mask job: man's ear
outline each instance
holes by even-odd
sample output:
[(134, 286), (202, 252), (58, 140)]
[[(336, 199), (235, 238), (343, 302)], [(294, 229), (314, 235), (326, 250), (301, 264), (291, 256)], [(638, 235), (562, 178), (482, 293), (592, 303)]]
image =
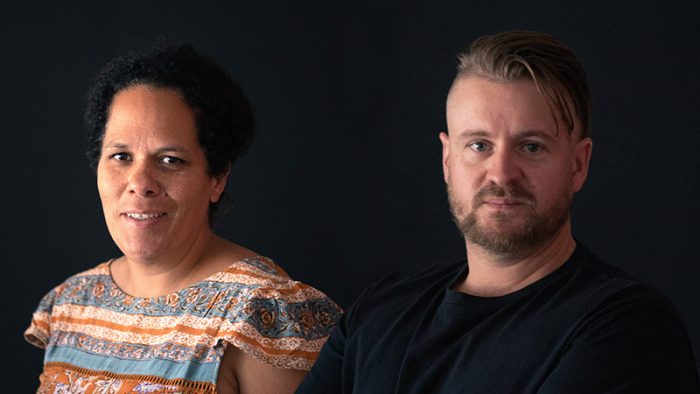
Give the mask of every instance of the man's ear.
[(448, 165), (449, 157), (449, 135), (445, 132), (439, 132), (439, 138), (442, 144), (442, 163), (444, 179), (447, 184), (449, 177), (449, 163)]
[(587, 177), (589, 166), (592, 150), (592, 140), (590, 137), (586, 137), (577, 142), (573, 147), (572, 180), (573, 192), (578, 192), (583, 186)]
[(210, 203), (217, 203), (219, 199), (223, 193), (226, 187), (229, 174), (231, 170), (231, 166), (229, 165), (224, 173), (212, 177), (212, 187), (210, 195)]

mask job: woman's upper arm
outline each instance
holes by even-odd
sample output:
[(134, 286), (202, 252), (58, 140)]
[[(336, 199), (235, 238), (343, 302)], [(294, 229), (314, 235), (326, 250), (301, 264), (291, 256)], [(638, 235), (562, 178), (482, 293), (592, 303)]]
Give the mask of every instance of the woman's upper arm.
[(217, 382), (218, 393), (239, 393), (243, 394), (252, 393), (259, 394), (274, 393), (293, 393), (308, 371), (275, 367), (254, 358), (235, 346), (229, 345), (221, 362)]

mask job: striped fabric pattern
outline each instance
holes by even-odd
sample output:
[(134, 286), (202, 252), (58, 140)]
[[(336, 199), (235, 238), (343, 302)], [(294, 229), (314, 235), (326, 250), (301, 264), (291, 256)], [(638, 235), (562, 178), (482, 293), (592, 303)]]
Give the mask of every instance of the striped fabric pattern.
[(125, 294), (111, 279), (108, 262), (73, 276), (47, 294), (42, 300), (25, 335), (29, 342), (45, 350), (44, 370), (38, 393), (69, 393), (215, 393), (218, 366), (226, 346), (232, 344), (260, 361), (282, 368), (308, 370), (342, 313), (339, 307), (320, 291), (292, 279), (270, 259), (261, 256), (235, 262), (226, 269), (194, 285), (162, 297), (140, 298)]

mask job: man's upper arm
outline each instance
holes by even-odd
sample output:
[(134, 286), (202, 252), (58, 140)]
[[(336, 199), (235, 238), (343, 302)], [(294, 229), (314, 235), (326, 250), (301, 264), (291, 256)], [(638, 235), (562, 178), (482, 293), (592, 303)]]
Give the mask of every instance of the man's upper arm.
[(333, 329), (328, 339), (319, 354), (314, 364), (296, 392), (300, 394), (333, 393), (352, 392), (354, 375), (353, 354), (357, 349), (348, 342), (352, 335), (357, 335), (357, 322), (366, 321), (368, 315), (374, 308), (375, 304), (368, 300), (377, 298), (375, 290), (382, 286), (382, 282), (394, 276), (389, 275), (384, 278), (367, 286), (348, 309), (344, 313), (339, 322)]
[(339, 323), (333, 330), (329, 338), (319, 354), (318, 358), (298, 389), (296, 393), (339, 393), (343, 391), (341, 385), (343, 369), (343, 364), (347, 334), (347, 328), (348, 310)]
[(558, 364), (546, 379), (539, 393), (700, 393), (700, 385), (690, 343), (684, 326), (680, 317), (671, 305), (653, 295), (630, 299), (618, 300), (608, 305), (581, 327), (570, 347), (562, 356)]

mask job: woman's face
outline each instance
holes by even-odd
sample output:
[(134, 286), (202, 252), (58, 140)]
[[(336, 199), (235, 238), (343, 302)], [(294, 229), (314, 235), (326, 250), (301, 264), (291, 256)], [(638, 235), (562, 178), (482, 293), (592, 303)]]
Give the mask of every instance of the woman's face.
[(115, 242), (128, 259), (147, 262), (159, 260), (176, 263), (205, 245), (211, 233), (208, 220), (209, 204), (218, 200), (225, 187), (227, 174), (218, 177), (210, 176), (204, 151), (198, 143), (194, 112), (174, 90), (136, 84), (119, 92), (114, 96), (105, 128), (101, 155), (97, 171), (98, 188), (108, 229)]

